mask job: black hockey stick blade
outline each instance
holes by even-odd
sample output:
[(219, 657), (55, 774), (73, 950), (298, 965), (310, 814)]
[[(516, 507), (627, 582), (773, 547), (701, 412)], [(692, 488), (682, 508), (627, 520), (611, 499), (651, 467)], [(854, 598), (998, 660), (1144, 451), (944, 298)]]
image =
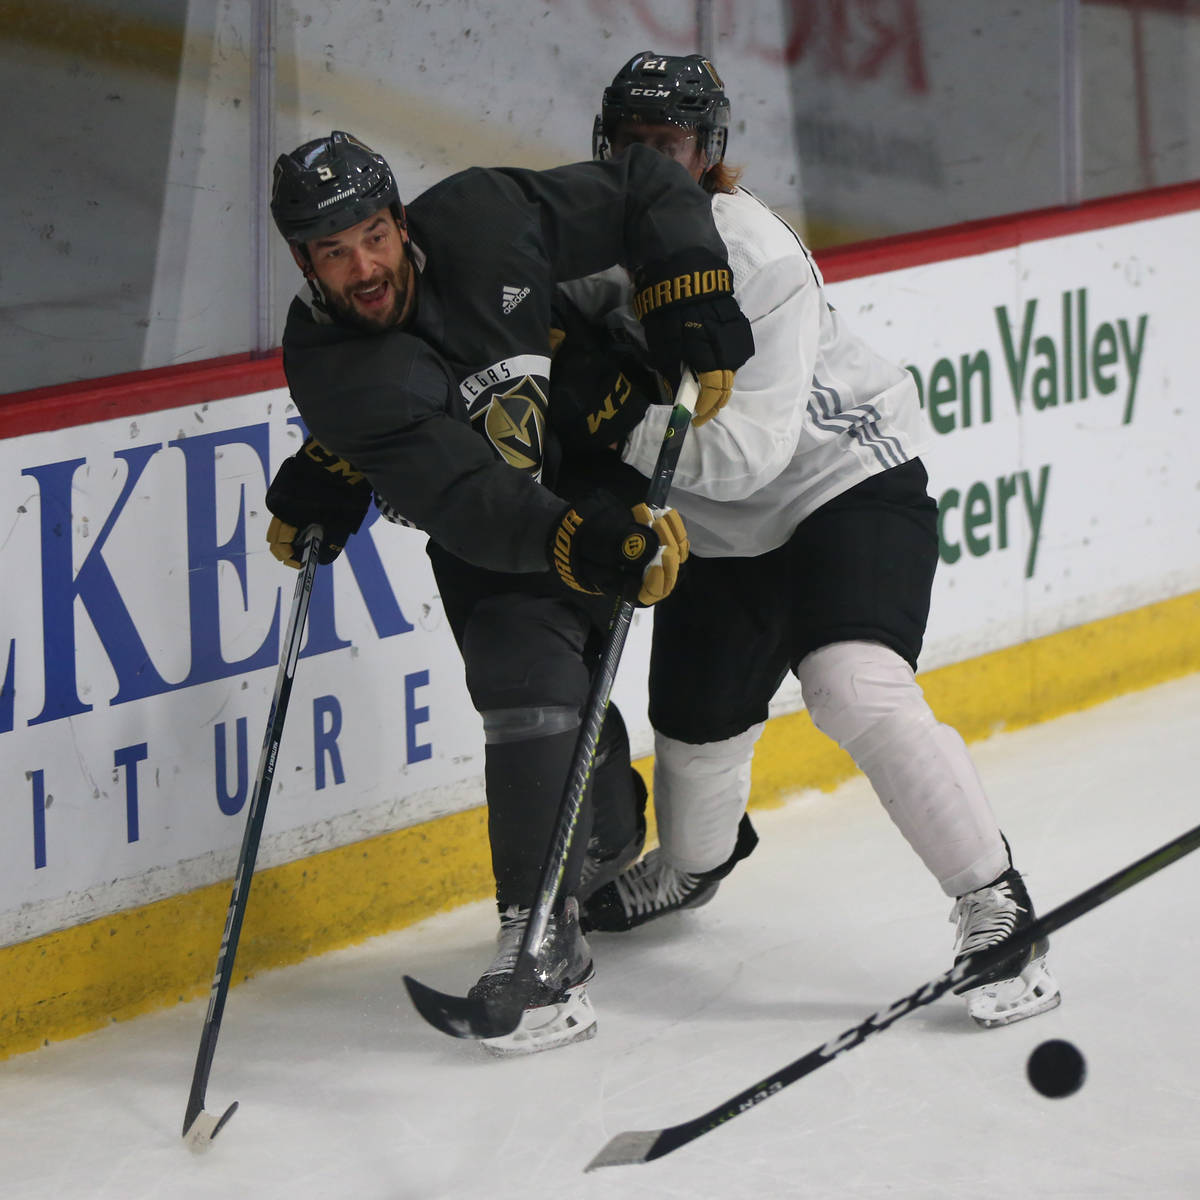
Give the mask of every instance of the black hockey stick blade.
[(588, 1164), (584, 1171), (610, 1166), (640, 1164), (669, 1154), (778, 1094), (784, 1088), (825, 1065), (919, 1007), (933, 1002), (950, 990), (965, 990), (1014, 952), (1033, 944), (1200, 847), (1200, 826), (1197, 826), (1071, 899), (996, 946), (965, 958), (951, 969), (896, 1002), (696, 1118), (663, 1129), (623, 1132), (613, 1136)]
[[(634, 610), (633, 602), (623, 601), (617, 605), (589, 695), (551, 843), (551, 851), (544, 866), (538, 892), (521, 945), (516, 966), (507, 985), (485, 999), (444, 994), (406, 975), (403, 980), (414, 1006), (427, 1022), (448, 1036), (479, 1040), (505, 1036), (517, 1028), (540, 982), (536, 973), (537, 959), (564, 873), (606, 709)], [(681, 380), (646, 496), (646, 503), (654, 510), (664, 505), (700, 391), (695, 373), (681, 363)]]
[(404, 976), (404, 982), (413, 1004), (428, 1023), (449, 1036), (471, 1039), (484, 1039), (505, 1036), (516, 1029), (538, 983), (536, 976), (536, 954), (522, 947), (509, 985), (486, 998), (462, 997), (447, 994), (431, 988), (410, 976)]
[(471, 1039), (485, 1039), (504, 1036), (514, 1031), (520, 1022), (524, 1008), (522, 997), (515, 994), (512, 986), (489, 1002), (469, 997), (461, 997), (441, 992), (429, 987), (410, 976), (404, 975), (404, 983), (414, 1005), (422, 1017), (435, 1028), (452, 1037)]

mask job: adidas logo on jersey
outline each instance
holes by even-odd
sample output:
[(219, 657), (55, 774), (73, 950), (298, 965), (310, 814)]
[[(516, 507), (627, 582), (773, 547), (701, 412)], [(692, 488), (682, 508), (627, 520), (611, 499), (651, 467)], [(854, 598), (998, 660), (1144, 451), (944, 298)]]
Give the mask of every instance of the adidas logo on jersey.
[(509, 285), (502, 285), (502, 310), (505, 315), (511, 314), (515, 309), (531, 292), (529, 287), (520, 288)]

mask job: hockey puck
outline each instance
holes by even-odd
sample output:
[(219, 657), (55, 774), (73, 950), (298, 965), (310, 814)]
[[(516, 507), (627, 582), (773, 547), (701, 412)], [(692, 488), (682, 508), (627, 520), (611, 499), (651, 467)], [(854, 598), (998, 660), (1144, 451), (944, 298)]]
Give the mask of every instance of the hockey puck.
[(1061, 1098), (1075, 1093), (1083, 1084), (1086, 1073), (1085, 1059), (1077, 1047), (1069, 1041), (1054, 1038), (1037, 1046), (1030, 1055), (1027, 1064), (1027, 1074), (1031, 1086), (1042, 1095), (1051, 1098)]

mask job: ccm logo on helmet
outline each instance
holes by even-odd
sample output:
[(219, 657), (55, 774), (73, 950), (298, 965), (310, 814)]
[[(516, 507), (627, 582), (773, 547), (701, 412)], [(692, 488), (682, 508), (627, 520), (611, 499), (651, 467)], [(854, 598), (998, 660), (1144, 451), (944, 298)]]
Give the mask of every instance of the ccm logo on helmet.
[(658, 88), (646, 88), (632, 87), (629, 92), (630, 96), (637, 96), (658, 99), (668, 99), (672, 94), (670, 90)]

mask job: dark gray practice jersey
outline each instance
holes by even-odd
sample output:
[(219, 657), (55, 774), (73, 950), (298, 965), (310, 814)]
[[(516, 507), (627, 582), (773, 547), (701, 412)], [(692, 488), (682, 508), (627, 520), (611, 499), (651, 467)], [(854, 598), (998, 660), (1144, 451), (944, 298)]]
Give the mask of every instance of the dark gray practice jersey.
[(550, 306), (555, 284), (619, 264), (632, 270), (694, 246), (726, 258), (706, 197), (680, 166), (640, 146), (612, 161), (575, 164), (546, 171), (472, 168), (431, 187), (407, 206), (410, 252), (418, 273), (416, 314), (405, 328), (370, 334), (332, 323), (305, 288), (291, 306), (283, 339), (285, 372), (298, 409), (317, 440), (361, 469), (389, 507), (466, 561), (492, 570), (539, 571), (547, 568), (547, 539), (565, 504), (539, 483), (546, 460)]

